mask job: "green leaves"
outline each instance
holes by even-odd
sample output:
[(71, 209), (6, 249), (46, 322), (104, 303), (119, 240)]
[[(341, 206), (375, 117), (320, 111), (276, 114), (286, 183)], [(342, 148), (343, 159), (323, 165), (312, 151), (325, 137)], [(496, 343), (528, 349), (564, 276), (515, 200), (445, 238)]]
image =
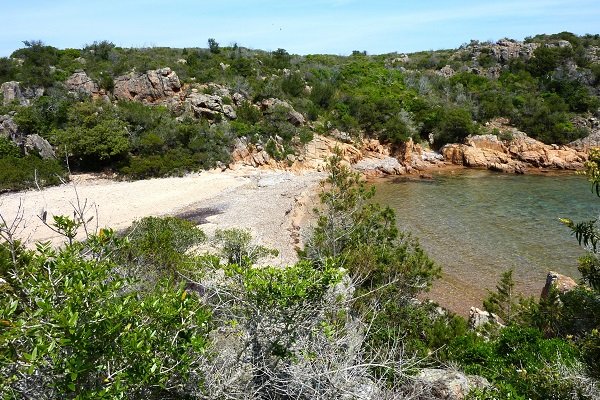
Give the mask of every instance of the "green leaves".
[[(57, 251), (46, 245), (40, 245), (29, 261), (11, 271), (11, 290), (0, 298), (0, 391), (8, 390), (12, 382), (19, 381), (11, 390), (36, 391), (43, 394), (54, 393), (61, 398), (92, 398), (146, 397), (142, 392), (151, 397), (153, 392), (176, 391), (184, 387), (190, 374), (194, 374), (194, 364), (207, 344), (210, 314), (200, 303), (196, 296), (188, 296), (183, 288), (166, 279), (159, 279), (150, 290), (131, 292), (131, 283), (121, 276), (119, 268), (108, 257), (115, 250), (95, 251), (96, 257), (90, 259), (81, 252), (81, 246), (71, 245)], [(113, 246), (116, 242), (110, 240), (110, 232), (104, 232), (101, 238), (92, 238), (93, 246)], [(44, 377), (40, 382), (37, 377)]]

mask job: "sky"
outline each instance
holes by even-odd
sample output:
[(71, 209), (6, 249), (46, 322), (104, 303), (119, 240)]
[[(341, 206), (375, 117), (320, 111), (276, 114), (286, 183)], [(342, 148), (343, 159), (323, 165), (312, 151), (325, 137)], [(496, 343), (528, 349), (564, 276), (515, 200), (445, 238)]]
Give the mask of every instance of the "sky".
[(61, 48), (80, 48), (95, 41), (108, 40), (121, 47), (207, 47), (207, 38), (213, 38), (223, 46), (236, 44), (246, 47), (271, 51), (282, 48), (293, 54), (350, 54), (354, 49), (374, 54), (455, 48), (471, 40), (494, 41), (506, 37), (520, 40), (536, 34), (569, 31), (577, 34), (600, 33), (600, 0), (506, 0), (502, 1), (408, 0), (212, 0), (120, 0), (0, 0), (2, 4), (2, 26), (0, 30), (0, 57), (7, 57), (15, 50), (23, 47), (24, 40), (41, 40), (46, 44)]

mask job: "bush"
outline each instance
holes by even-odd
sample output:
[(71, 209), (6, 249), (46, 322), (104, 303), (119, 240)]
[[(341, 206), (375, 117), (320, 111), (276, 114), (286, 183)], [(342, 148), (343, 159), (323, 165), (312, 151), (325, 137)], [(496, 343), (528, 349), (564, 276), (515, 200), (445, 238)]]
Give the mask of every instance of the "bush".
[(210, 315), (195, 296), (190, 296), (180, 287), (167, 280), (161, 280), (147, 292), (130, 291), (129, 281), (121, 276), (118, 266), (105, 256), (121, 245), (110, 230), (102, 230), (99, 235), (90, 237), (87, 246), (78, 243), (56, 250), (40, 243), (35, 251), (20, 250), (18, 261), (4, 277), (10, 288), (0, 298), (0, 390), (7, 398), (81, 399), (88, 398), (180, 398), (199, 394), (202, 377), (197, 369), (200, 356), (207, 346), (207, 334)]
[(452, 108), (441, 112), (439, 121), (435, 130), (435, 140), (439, 147), (447, 143), (454, 143), (461, 142), (468, 136), (477, 133), (478, 129), (477, 126), (472, 119), (470, 112), (468, 110), (461, 108)]
[[(146, 217), (139, 221), (135, 221), (125, 234), (128, 239), (128, 246), (124, 247), (126, 258), (136, 266), (149, 273), (156, 272), (166, 275), (173, 273), (186, 259), (186, 253), (191, 247), (199, 245), (206, 239), (206, 235), (191, 222), (173, 217)], [(147, 272), (142, 272), (142, 277)]]
[(506, 387), (512, 387), (519, 395), (534, 399), (544, 400), (549, 399), (586, 399), (585, 395), (581, 393), (576, 380), (570, 379), (564, 375), (567, 370), (578, 367), (578, 357), (579, 353), (576, 347), (570, 343), (557, 339), (544, 339), (539, 330), (515, 326), (502, 329), (498, 337), (489, 341), (473, 333), (456, 339), (450, 343), (448, 352), (450, 359), (458, 361), (467, 373), (475, 374), (483, 376)]
[(63, 179), (67, 179), (67, 173), (64, 167), (56, 160), (43, 160), (34, 155), (30, 155), (24, 158), (11, 156), (0, 158), (0, 191), (15, 190), (19, 190), (33, 188), (38, 185), (42, 187), (47, 186), (60, 184)]

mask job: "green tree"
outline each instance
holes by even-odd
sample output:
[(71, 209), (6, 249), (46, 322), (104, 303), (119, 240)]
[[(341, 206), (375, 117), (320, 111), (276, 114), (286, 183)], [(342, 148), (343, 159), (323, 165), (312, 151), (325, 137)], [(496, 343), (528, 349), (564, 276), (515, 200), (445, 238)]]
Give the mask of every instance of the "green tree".
[(503, 320), (505, 324), (510, 325), (522, 321), (520, 314), (524, 311), (521, 307), (526, 307), (527, 304), (522, 297), (515, 292), (515, 285), (513, 277), (513, 270), (512, 269), (502, 273), (500, 280), (496, 286), (496, 292), (490, 292), (483, 302), (485, 310), (496, 314)]
[(212, 54), (219, 54), (220, 52), (220, 47), (218, 42), (213, 38), (209, 38), (208, 40), (208, 44), (209, 50)]

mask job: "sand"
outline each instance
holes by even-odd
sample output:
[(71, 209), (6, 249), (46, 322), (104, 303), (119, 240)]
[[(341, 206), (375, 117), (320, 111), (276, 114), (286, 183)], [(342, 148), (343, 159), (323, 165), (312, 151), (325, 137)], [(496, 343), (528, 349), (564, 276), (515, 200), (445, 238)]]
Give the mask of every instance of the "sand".
[(191, 174), (181, 177), (163, 178), (135, 181), (117, 181), (84, 175), (74, 176), (72, 182), (60, 186), (0, 195), (0, 212), (9, 224), (16, 217), (20, 207), (23, 217), (16, 234), (31, 247), (36, 241), (49, 241), (60, 243), (61, 237), (44, 225), (39, 217), (46, 211), (46, 221), (52, 221), (52, 215), (73, 215), (74, 208), (85, 208), (85, 215), (93, 218), (89, 225), (92, 229), (106, 227), (121, 230), (130, 226), (133, 221), (149, 216), (180, 215), (200, 223), (200, 227), (209, 234), (218, 228), (238, 227), (248, 229), (252, 232), (258, 243), (278, 249), (281, 254), (276, 263), (286, 263), (295, 261), (294, 247), (298, 241), (298, 228), (295, 221), (304, 215), (304, 198), (316, 192), (318, 184), (324, 177), (323, 173), (311, 172), (297, 174), (289, 172), (242, 168), (237, 170), (213, 171)]

